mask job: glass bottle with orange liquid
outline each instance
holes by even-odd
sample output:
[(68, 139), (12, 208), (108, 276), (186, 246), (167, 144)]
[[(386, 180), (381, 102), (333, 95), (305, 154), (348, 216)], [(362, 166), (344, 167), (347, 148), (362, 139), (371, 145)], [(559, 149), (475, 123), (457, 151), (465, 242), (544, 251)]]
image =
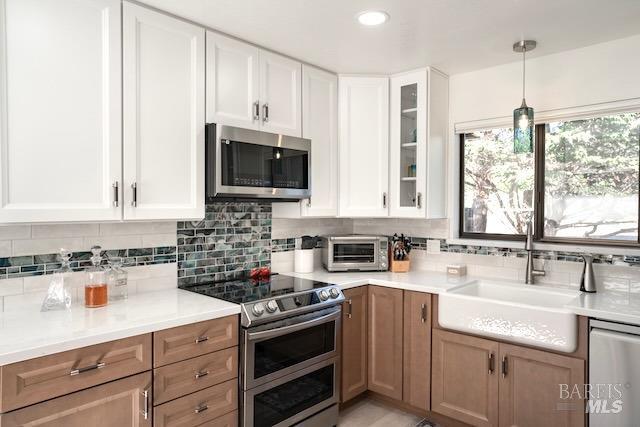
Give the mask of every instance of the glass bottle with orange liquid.
[(92, 256), (91, 258), (92, 266), (86, 270), (84, 293), (85, 307), (92, 308), (107, 306), (108, 301), (107, 272), (105, 268), (101, 266), (102, 261), (101, 250), (101, 246), (94, 246), (91, 248)]

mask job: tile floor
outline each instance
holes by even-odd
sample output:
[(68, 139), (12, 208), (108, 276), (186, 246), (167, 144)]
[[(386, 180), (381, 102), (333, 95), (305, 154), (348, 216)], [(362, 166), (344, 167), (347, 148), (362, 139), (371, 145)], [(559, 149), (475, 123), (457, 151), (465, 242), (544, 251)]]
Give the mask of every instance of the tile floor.
[(379, 402), (369, 399), (364, 399), (341, 411), (338, 424), (341, 427), (427, 427), (431, 425), (420, 417), (402, 411), (385, 405)]

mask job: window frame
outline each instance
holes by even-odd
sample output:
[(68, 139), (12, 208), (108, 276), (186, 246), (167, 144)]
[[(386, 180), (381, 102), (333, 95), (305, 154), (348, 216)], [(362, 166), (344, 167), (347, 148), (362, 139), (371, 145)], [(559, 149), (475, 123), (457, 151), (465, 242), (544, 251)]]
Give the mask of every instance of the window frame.
[[(546, 122), (535, 124), (534, 153), (534, 197), (533, 204), (534, 226), (534, 241), (542, 243), (571, 245), (582, 246), (640, 248), (640, 178), (638, 182), (639, 195), (638, 200), (638, 238), (635, 242), (631, 241), (589, 238), (569, 238), (544, 236), (544, 222), (545, 166)], [(464, 150), (466, 132), (461, 132), (459, 136), (459, 157), (458, 161), (459, 171), (459, 180), (458, 191), (459, 195), (458, 216), (458, 237), (462, 239), (508, 241), (526, 241), (526, 235), (487, 233), (481, 233), (465, 232), (464, 227)], [(638, 154), (640, 160), (640, 148)]]

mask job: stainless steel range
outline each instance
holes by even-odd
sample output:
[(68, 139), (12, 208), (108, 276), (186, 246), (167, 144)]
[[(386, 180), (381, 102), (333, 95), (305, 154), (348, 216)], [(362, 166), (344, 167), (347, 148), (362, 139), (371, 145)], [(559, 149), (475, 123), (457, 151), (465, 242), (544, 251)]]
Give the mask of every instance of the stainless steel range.
[(241, 304), (241, 326), (240, 365), (241, 425), (248, 427), (289, 426), (298, 424), (310, 427), (324, 427), (337, 425), (339, 390), (339, 335), (341, 316), (341, 303), (345, 300), (341, 291), (336, 285), (288, 276), (275, 275), (265, 280), (245, 280), (195, 285), (183, 289)]

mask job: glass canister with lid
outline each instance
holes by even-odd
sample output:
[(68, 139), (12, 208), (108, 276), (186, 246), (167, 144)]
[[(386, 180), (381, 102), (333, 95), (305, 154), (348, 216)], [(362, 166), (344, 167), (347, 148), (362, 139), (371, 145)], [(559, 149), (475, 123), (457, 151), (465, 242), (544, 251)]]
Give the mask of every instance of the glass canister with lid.
[(70, 266), (71, 252), (61, 247), (59, 258), (61, 263), (61, 267), (53, 273), (52, 279), (48, 289), (47, 294), (41, 308), (41, 311), (70, 309), (72, 299), (68, 287), (68, 281), (70, 281), (73, 271)]
[(107, 278), (108, 287), (109, 301), (116, 301), (128, 299), (128, 273), (122, 268), (123, 260), (121, 257), (114, 257), (109, 260), (108, 280)]
[(106, 306), (108, 302), (107, 272), (101, 264), (103, 259), (101, 255), (101, 246), (94, 246), (91, 248), (92, 256), (91, 258), (92, 266), (85, 271), (85, 287), (84, 285), (85, 306), (89, 308), (94, 308)]

